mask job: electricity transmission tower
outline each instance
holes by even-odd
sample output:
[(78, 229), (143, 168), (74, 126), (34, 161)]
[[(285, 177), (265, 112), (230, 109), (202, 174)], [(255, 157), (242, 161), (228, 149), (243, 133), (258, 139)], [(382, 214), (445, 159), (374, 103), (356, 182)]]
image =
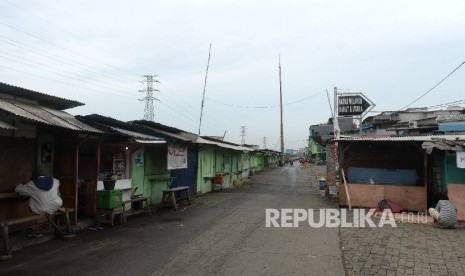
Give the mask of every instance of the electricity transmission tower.
[(263, 137), (264, 150), (265, 149), (267, 148), (267, 137)]
[(245, 144), (245, 139), (247, 127), (245, 126), (241, 126), (241, 135), (242, 139), (241, 140), (241, 144)]
[(159, 90), (153, 88), (153, 84), (154, 82), (158, 82), (159, 84), (159, 81), (155, 79), (159, 75), (143, 75), (147, 79), (141, 82), (146, 82), (147, 86), (147, 88), (139, 91), (147, 94), (142, 99), (138, 99), (141, 101), (145, 101), (144, 118), (143, 116), (143, 120), (154, 121), (154, 109), (153, 100), (158, 100), (158, 99), (154, 97), (153, 93), (155, 92), (159, 92)]

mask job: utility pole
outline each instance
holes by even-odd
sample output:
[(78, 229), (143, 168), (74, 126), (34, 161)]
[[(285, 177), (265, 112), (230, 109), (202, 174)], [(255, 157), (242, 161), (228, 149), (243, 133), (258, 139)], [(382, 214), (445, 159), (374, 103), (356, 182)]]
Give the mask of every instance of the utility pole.
[(267, 148), (267, 137), (263, 137), (264, 150), (265, 149)]
[(244, 145), (245, 143), (246, 129), (248, 128), (245, 126), (241, 126), (241, 135), (242, 139), (241, 140), (241, 144)]
[(141, 82), (143, 83), (145, 81), (147, 84), (147, 88), (139, 91), (140, 92), (146, 93), (145, 97), (141, 99), (138, 100), (143, 101), (145, 101), (144, 118), (143, 116), (143, 120), (154, 121), (154, 109), (153, 100), (158, 100), (158, 99), (154, 97), (153, 92), (159, 92), (159, 90), (153, 88), (153, 84), (154, 82), (158, 82), (159, 84), (159, 81), (155, 79), (159, 75), (143, 75), (147, 79)]
[(279, 79), (280, 97), (280, 135), (281, 151), (283, 157), (284, 155), (284, 143), (283, 124), (283, 110), (282, 91), (281, 72), (280, 56), (279, 59)]

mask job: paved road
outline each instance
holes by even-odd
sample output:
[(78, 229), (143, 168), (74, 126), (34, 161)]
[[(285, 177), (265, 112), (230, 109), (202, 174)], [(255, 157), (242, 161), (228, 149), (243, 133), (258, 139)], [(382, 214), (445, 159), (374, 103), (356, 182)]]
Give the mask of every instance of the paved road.
[(344, 275), (338, 228), (312, 228), (304, 224), (297, 228), (265, 228), (265, 208), (297, 208), (316, 209), (335, 206), (321, 198), (310, 185), (310, 170), (301, 170), (296, 166), (279, 168), (253, 176), (251, 181), (238, 188), (201, 196), (195, 199), (195, 203), (181, 211), (174, 212), (166, 210), (159, 212), (152, 216), (145, 216), (129, 219), (126, 226), (108, 227), (101, 231), (83, 231), (78, 233), (77, 238), (69, 241), (54, 241), (34, 246), (14, 253), (13, 260), (0, 263), (0, 274), (11, 275)]
[(454, 229), (439, 229), (429, 225), (398, 222), (396, 228), (387, 227), (379, 228), (340, 228), (340, 235), (345, 267), (348, 275), (420, 275), (424, 276), (433, 275), (465, 275), (465, 228), (462, 222)]

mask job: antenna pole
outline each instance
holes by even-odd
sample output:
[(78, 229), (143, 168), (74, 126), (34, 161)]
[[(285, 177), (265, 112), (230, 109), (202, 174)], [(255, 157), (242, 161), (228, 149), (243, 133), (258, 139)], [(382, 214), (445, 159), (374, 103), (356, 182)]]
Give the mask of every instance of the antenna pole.
[(207, 63), (205, 79), (204, 84), (203, 95), (201, 105), (200, 119), (199, 126), (198, 134), (200, 137), (201, 130), (201, 126), (203, 113), (204, 103), (206, 87), (207, 83), (207, 80), (209, 65), (211, 53), (211, 43), (210, 43), (208, 59)]

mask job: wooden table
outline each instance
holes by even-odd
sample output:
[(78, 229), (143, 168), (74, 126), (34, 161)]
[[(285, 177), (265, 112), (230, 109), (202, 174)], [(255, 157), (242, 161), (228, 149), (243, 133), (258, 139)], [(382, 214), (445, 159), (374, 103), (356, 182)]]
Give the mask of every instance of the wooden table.
[[(165, 206), (169, 200), (176, 211), (177, 209), (177, 204), (176, 202), (177, 200), (186, 198), (188, 201), (189, 205), (191, 204), (190, 197), (189, 188), (190, 190), (189, 186), (181, 186), (177, 187), (166, 190), (163, 191), (162, 200)], [(184, 192), (184, 195), (181, 194)]]

